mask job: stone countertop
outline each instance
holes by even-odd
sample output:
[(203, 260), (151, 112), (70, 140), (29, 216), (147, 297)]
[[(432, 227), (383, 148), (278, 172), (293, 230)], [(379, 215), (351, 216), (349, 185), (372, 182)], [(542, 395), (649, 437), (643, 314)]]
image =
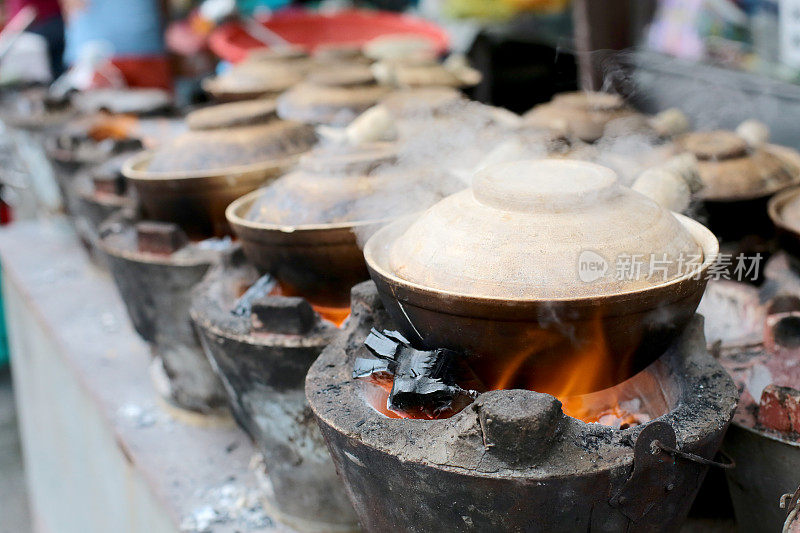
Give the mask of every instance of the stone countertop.
[[(90, 262), (67, 220), (57, 219), (22, 222), (0, 230), (0, 253), (5, 284), (10, 284), (21, 297), (23, 313), (30, 313), (56, 345), (75, 379), (95, 404), (121, 452), (133, 468), (144, 478), (146, 486), (167, 513), (176, 530), (226, 532), (287, 531), (270, 519), (260, 506), (256, 477), (249, 467), (256, 452), (248, 437), (229, 419), (209, 419), (170, 408), (156, 396), (148, 374), (149, 348), (135, 333), (109, 274)], [(90, 472), (94, 465), (83, 465)], [(27, 354), (12, 354), (12, 359)]]

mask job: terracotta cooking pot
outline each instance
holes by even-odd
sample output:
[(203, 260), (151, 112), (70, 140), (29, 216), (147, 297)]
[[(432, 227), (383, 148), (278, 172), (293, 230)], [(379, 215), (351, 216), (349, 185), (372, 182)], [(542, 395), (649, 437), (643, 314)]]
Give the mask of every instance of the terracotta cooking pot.
[(699, 223), (661, 208), (655, 202), (619, 184), (616, 174), (608, 168), (585, 162), (552, 159), (501, 164), (484, 169), (475, 175), (472, 188), (449, 196), (420, 215), (399, 220), (375, 232), (363, 249), (367, 265), (386, 307), (403, 335), (422, 348), (449, 348), (463, 353), (488, 388), (534, 388), (566, 362), (592, 360), (583, 364), (586, 372), (601, 372), (591, 365), (601, 360), (607, 380), (589, 380), (595, 388), (572, 390), (571, 394), (583, 394), (619, 383), (659, 357), (695, 312), (707, 282), (705, 273), (718, 254), (718, 243), (713, 234)]
[[(310, 149), (316, 141), (316, 135), (311, 127), (294, 122), (277, 120), (268, 110), (271, 104), (261, 102), (254, 104), (244, 103), (228, 104), (199, 111), (197, 116), (189, 115), (187, 122), (201, 128), (186, 132), (154, 151), (141, 153), (127, 161), (122, 172), (138, 192), (146, 218), (177, 223), (193, 238), (204, 238), (229, 234), (229, 228), (225, 218), (225, 209), (235, 199), (267, 183), (295, 164), (300, 154)], [(241, 124), (249, 112), (249, 121), (262, 117), (262, 122)]]
[(261, 271), (272, 273), (289, 293), (303, 296), (317, 306), (349, 308), (349, 293), (354, 284), (369, 279), (358, 237), (364, 241), (369, 233), (387, 221), (434, 202), (440, 197), (432, 193), (407, 201), (425, 174), (397, 170), (393, 167), (396, 155), (391, 143), (376, 143), (355, 148), (342, 147), (333, 151), (319, 149), (303, 157), (297, 169), (281, 177), (266, 187), (242, 197), (231, 204), (226, 215), (249, 260)]

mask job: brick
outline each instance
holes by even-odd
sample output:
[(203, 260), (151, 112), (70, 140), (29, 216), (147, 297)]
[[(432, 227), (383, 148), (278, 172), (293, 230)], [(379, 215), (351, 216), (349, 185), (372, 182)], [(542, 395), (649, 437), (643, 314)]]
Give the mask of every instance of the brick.
[(762, 393), (759, 406), (758, 422), (765, 427), (784, 433), (800, 433), (800, 390), (787, 387), (781, 387), (774, 385), (769, 385)]
[(253, 331), (286, 334), (303, 334), (309, 331), (314, 325), (316, 321), (316, 314), (306, 299), (298, 297), (272, 296), (263, 296), (254, 300), (251, 307), (251, 323)]
[(137, 247), (140, 252), (144, 252), (165, 255), (171, 254), (182, 248), (188, 243), (188, 239), (185, 233), (176, 224), (164, 222), (150, 221), (144, 221), (136, 224), (137, 242)]

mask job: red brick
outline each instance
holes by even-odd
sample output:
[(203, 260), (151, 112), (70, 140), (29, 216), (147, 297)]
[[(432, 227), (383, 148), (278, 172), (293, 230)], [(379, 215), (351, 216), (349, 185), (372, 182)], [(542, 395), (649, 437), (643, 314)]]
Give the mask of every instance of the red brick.
[(765, 427), (784, 433), (795, 432), (800, 434), (800, 390), (787, 387), (781, 387), (769, 384), (762, 393), (759, 407), (758, 422)]

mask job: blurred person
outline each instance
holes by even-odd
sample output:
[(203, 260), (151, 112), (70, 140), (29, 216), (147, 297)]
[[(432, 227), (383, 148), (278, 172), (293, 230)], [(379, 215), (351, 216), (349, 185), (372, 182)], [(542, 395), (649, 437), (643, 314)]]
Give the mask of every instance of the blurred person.
[(36, 18), (26, 31), (40, 35), (46, 40), (48, 49), (48, 57), (53, 78), (59, 76), (63, 70), (63, 56), (65, 47), (64, 28), (64, 21), (58, 0), (7, 0), (4, 12), (5, 19), (9, 20), (25, 7), (30, 6), (36, 9)]
[(66, 22), (66, 44), (65, 59), (68, 65), (74, 64), (91, 43), (107, 43), (112, 51), (112, 62), (120, 71), (129, 87), (156, 87), (170, 90), (173, 86), (169, 61), (165, 50), (163, 21), (165, 10), (162, 0), (61, 0)]

